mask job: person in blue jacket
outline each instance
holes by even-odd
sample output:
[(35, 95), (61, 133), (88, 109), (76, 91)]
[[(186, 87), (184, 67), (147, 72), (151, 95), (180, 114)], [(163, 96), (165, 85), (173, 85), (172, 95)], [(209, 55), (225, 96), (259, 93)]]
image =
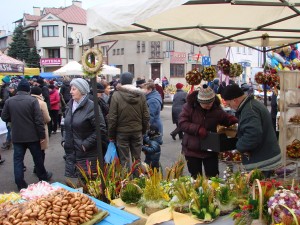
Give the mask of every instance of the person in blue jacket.
[(159, 159), (160, 161), (161, 149), (160, 145), (162, 144), (159, 131), (157, 126), (153, 125), (151, 125), (149, 130), (147, 134), (144, 136), (143, 141), (142, 151), (145, 153), (145, 163), (147, 163), (150, 167), (159, 169), (160, 166)]

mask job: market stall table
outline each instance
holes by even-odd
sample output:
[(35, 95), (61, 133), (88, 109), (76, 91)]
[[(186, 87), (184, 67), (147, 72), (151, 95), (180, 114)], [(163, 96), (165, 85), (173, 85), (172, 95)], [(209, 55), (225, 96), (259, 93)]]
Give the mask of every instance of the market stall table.
[[(93, 197), (89, 196), (96, 204), (97, 207), (108, 212), (109, 212), (109, 214), (104, 220), (99, 223), (96, 224), (101, 225), (117, 225), (115, 224), (121, 225), (130, 224), (140, 219), (140, 218), (132, 214), (128, 213), (110, 205), (99, 200)], [(79, 192), (79, 190), (76, 190), (58, 182), (57, 182), (50, 184), (56, 187), (61, 187), (71, 192)]]

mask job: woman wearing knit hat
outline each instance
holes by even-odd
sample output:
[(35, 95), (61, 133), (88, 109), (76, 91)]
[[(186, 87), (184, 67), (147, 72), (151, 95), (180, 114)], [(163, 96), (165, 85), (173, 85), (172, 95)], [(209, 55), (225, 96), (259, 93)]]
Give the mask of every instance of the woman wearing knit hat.
[(218, 153), (209, 151), (201, 148), (201, 141), (206, 138), (208, 132), (216, 132), (217, 126), (219, 125), (230, 126), (238, 122), (237, 118), (225, 112), (221, 107), (219, 98), (216, 97), (213, 90), (205, 84), (199, 88), (199, 91), (195, 91), (188, 95), (186, 104), (184, 104), (182, 111), (179, 117), (179, 127), (184, 133), (182, 144), (182, 151), (187, 161), (188, 169), (192, 177), (196, 178), (198, 174), (203, 175), (202, 166), (204, 166), (205, 174), (208, 177), (212, 177), (219, 174), (218, 163)]
[(183, 133), (180, 129), (178, 125), (178, 120), (180, 112), (181, 113), (183, 105), (186, 103), (187, 92), (183, 91), (182, 89), (184, 85), (181, 83), (177, 83), (176, 86), (176, 92), (173, 98), (172, 107), (172, 118), (173, 124), (176, 124), (176, 129), (171, 132), (170, 135), (172, 136), (173, 140), (176, 140), (176, 136), (177, 134), (179, 135), (179, 139), (182, 139), (183, 137)]
[[(81, 78), (76, 78), (71, 81), (71, 91), (70, 91), (72, 98), (68, 103), (67, 109), (66, 107), (64, 124), (65, 132), (62, 142), (62, 146), (64, 147), (66, 155), (65, 160), (66, 165), (65, 168), (65, 176), (73, 178), (81, 176), (76, 166), (78, 166), (87, 172), (88, 170), (86, 161), (88, 161), (91, 166), (92, 172), (96, 171), (97, 160), (99, 156), (97, 150), (96, 127), (94, 109), (94, 103), (89, 99), (88, 94), (90, 90), (88, 82)], [(100, 124), (96, 124), (101, 128), (101, 134), (106, 134), (106, 127), (102, 112), (100, 111)], [(101, 140), (105, 140), (103, 136)]]

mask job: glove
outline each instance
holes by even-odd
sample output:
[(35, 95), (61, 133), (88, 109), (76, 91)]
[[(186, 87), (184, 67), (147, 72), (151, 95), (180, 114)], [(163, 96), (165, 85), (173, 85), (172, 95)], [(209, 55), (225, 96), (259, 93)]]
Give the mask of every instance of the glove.
[(200, 127), (198, 132), (200, 137), (201, 138), (205, 138), (207, 136), (207, 132), (205, 128), (204, 127)]

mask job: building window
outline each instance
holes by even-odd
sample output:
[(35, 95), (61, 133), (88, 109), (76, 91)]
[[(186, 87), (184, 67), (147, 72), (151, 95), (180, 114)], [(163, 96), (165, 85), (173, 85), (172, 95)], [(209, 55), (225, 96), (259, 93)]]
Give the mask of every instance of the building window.
[(145, 41), (142, 41), (142, 52), (146, 52), (145, 45)]
[(252, 48), (248, 48), (248, 54), (251, 55), (252, 55)]
[(124, 48), (121, 48), (121, 55), (124, 55)]
[(243, 47), (243, 54), (246, 54), (246, 47)]
[(155, 59), (157, 58), (161, 58), (160, 56), (161, 52), (160, 47), (160, 41), (151, 41), (151, 58)]
[(168, 52), (173, 51), (174, 51), (174, 41), (167, 41), (166, 46), (166, 51), (170, 51)]
[(48, 57), (51, 58), (60, 58), (60, 49), (48, 49)]
[(184, 68), (185, 64), (170, 64), (170, 77), (184, 77), (185, 73), (184, 72)]
[(116, 51), (117, 50), (113, 49), (113, 55), (116, 55)]
[(56, 26), (42, 26), (42, 36), (45, 37), (58, 37), (59, 35), (58, 25), (54, 25)]
[(117, 49), (117, 55), (120, 55), (120, 49)]
[(140, 53), (140, 41), (137, 41), (137, 53)]
[(134, 76), (134, 64), (128, 64), (128, 72), (132, 73)]
[(73, 52), (73, 48), (69, 48), (69, 59), (74, 59)]
[(195, 53), (195, 46), (193, 45), (191, 45), (191, 48), (190, 53), (193, 54)]
[(63, 37), (65, 37), (65, 26), (63, 26)]
[[(196, 69), (197, 67), (198, 71), (202, 71), (204, 68), (202, 65), (198, 64), (192, 64), (192, 70)], [(216, 69), (216, 71), (217, 71), (217, 70)]]
[(38, 42), (39, 40), (39, 31), (38, 29), (36, 35), (37, 33), (37, 38), (36, 36)]
[(240, 52), (240, 47), (235, 48), (237, 49), (237, 52), (238, 54), (242, 52)]
[(103, 57), (107, 57), (107, 53), (108, 49), (109, 46), (101, 46), (101, 49)]

